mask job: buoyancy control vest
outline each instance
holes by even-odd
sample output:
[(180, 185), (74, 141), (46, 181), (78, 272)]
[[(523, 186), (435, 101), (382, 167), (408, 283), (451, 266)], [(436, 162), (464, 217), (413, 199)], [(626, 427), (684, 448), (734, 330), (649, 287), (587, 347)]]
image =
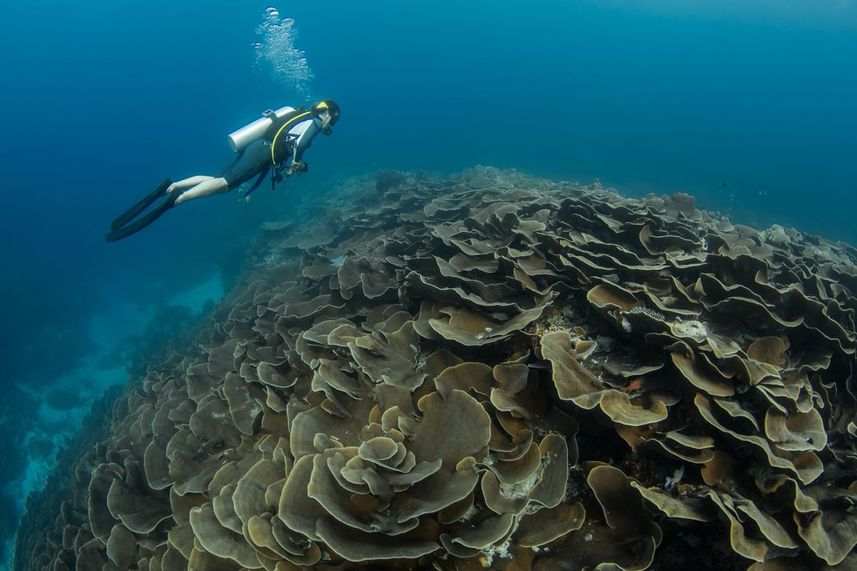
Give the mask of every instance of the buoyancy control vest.
[(294, 137), (290, 132), (297, 125), (305, 121), (312, 120), (313, 116), (311, 111), (302, 108), (298, 108), (278, 119), (268, 128), (265, 134), (265, 138), (271, 141), (271, 163), (275, 166), (282, 164), (292, 156), (292, 152), (297, 148), (297, 140), (292, 140), (300, 137)]

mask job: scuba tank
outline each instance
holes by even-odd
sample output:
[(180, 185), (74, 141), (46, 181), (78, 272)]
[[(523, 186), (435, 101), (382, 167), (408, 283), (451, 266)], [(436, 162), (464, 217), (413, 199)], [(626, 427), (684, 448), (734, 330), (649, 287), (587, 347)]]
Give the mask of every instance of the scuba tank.
[(285, 106), (275, 110), (269, 110), (264, 112), (262, 117), (234, 131), (228, 135), (228, 139), (230, 146), (234, 152), (239, 152), (252, 142), (265, 135), (268, 129), (273, 125), (275, 121), (295, 111), (294, 107)]

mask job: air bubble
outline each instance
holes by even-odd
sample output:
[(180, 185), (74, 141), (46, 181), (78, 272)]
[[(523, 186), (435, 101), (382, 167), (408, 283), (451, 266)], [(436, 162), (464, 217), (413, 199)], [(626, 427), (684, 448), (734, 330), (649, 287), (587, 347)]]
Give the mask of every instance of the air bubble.
[(260, 40), (254, 44), (257, 68), (268, 68), (277, 83), (293, 91), (295, 95), (308, 101), (313, 98), (311, 87), (313, 75), (304, 52), (295, 46), (298, 35), (294, 20), (290, 18), (281, 18), (279, 10), (272, 6), (266, 9), (262, 22), (255, 31)]

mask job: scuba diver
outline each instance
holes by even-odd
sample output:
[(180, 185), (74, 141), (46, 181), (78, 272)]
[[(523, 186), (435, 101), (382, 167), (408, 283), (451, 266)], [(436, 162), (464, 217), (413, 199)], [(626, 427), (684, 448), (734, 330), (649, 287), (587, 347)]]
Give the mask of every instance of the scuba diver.
[[(261, 118), (231, 133), (228, 137), (232, 149), (238, 154), (234, 161), (216, 176), (197, 175), (176, 182), (166, 179), (152, 192), (115, 219), (105, 240), (111, 242), (125, 238), (141, 230), (156, 220), (168, 210), (188, 200), (231, 191), (256, 176), (255, 182), (241, 195), (246, 198), (259, 187), (269, 172), (273, 170), (271, 181), (273, 187), (286, 176), (307, 172), (307, 165), (302, 156), (319, 132), (329, 135), (340, 114), (339, 106), (332, 100), (327, 99), (314, 104), (309, 109), (286, 107), (266, 111)], [(138, 218), (145, 210), (163, 196), (163, 201), (148, 213)]]

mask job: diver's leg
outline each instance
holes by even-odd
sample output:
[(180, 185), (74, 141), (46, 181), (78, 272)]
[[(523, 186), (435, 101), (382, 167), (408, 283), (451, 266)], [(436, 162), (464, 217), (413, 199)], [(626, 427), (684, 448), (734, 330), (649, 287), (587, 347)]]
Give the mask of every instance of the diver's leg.
[(156, 200), (167, 192), (173, 181), (168, 178), (162, 181), (154, 191), (142, 199), (115, 219), (111, 224), (111, 230), (115, 230), (120, 227), (126, 224), (144, 210)]
[(112, 229), (105, 238), (107, 242), (113, 242), (127, 237), (141, 230), (149, 225), (174, 206), (177, 200), (178, 196), (174, 194), (167, 196), (165, 200), (150, 212), (132, 223), (121, 226), (122, 227)]
[(163, 195), (185, 190), (214, 177), (202, 175), (197, 175), (173, 182), (168, 178), (163, 180), (155, 190), (116, 218), (111, 224), (111, 230), (115, 230), (126, 224), (138, 215)]
[(213, 179), (215, 177), (203, 175), (196, 175), (180, 180), (169, 185), (166, 192), (170, 194), (179, 191), (183, 191), (191, 188), (207, 180)]
[(225, 178), (220, 177), (216, 178), (210, 178), (203, 181), (182, 193), (177, 198), (175, 204), (177, 205), (192, 199), (209, 196), (215, 194), (226, 192), (230, 190), (229, 184)]

